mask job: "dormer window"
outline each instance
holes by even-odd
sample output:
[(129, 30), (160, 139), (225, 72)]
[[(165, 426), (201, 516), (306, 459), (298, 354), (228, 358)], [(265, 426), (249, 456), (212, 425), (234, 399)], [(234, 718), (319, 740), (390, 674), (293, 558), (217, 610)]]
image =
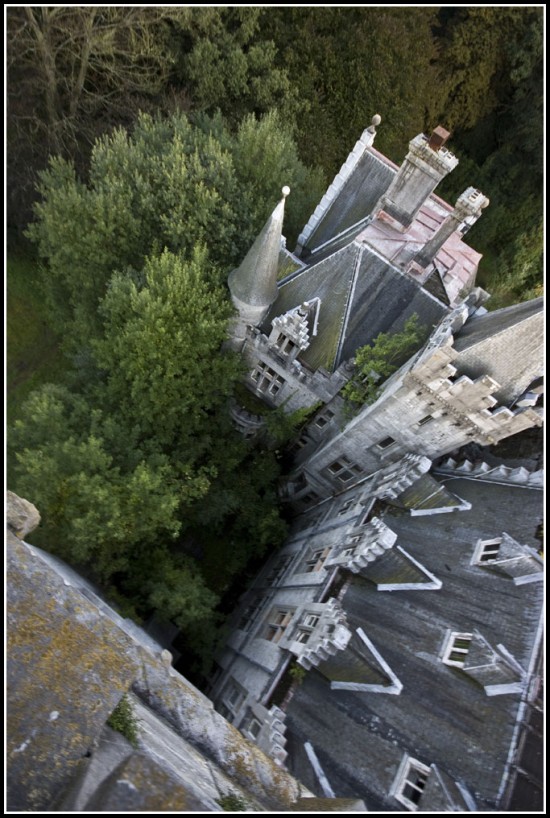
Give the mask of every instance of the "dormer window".
[(262, 723), (255, 717), (249, 708), (243, 723), (239, 728), (247, 737), (256, 742), (262, 729)]
[(393, 787), (393, 792), (396, 799), (410, 811), (418, 811), (421, 807), (421, 801), (427, 781), (431, 771), (429, 767), (422, 763), (411, 757), (406, 757), (402, 764)]
[(448, 637), (442, 658), (442, 662), (448, 665), (462, 668), (469, 650), (473, 635), (472, 633), (465, 633), (451, 632)]
[(245, 699), (246, 695), (246, 691), (232, 678), (231, 678), (221, 694), (221, 703), (218, 708), (219, 712), (229, 721), (233, 721)]
[(501, 543), (502, 545), (502, 537), (485, 540), (479, 540), (477, 544), (474, 559), (475, 563), (484, 565), (498, 559)]
[(297, 344), (288, 336), (283, 333), (279, 333), (275, 341), (275, 346), (277, 350), (282, 354), (289, 355), (297, 348)]
[(302, 644), (306, 644), (309, 640), (315, 627), (316, 627), (320, 619), (320, 615), (311, 613), (305, 615), (300, 622), (296, 633), (294, 636), (294, 641), (300, 642)]

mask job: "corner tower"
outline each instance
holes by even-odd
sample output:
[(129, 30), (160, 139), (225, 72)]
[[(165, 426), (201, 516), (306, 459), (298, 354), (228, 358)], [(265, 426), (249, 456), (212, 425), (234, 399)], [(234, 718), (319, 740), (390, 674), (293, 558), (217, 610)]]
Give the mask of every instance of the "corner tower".
[(291, 189), (285, 185), (282, 189), (282, 197), (240, 265), (229, 274), (228, 283), (233, 303), (237, 310), (238, 315), (230, 333), (229, 345), (237, 351), (241, 351), (245, 341), (248, 326), (258, 327), (277, 297), (277, 273), (281, 243), (285, 201)]

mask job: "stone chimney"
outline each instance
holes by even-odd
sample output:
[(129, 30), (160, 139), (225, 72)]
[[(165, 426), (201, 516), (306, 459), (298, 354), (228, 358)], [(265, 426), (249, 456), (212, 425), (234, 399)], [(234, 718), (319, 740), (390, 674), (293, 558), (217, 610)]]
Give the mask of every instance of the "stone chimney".
[(490, 200), (477, 189), (470, 187), (460, 195), (453, 211), (443, 222), (433, 236), (416, 256), (414, 260), (420, 267), (425, 268), (430, 264), (446, 241), (457, 230), (461, 230), (463, 235), (478, 219), (481, 215), (482, 210), (488, 206)]
[(380, 198), (374, 209), (374, 213), (383, 210), (406, 228), (411, 224), (423, 204), (438, 184), (458, 163), (458, 159), (444, 147), (450, 133), (439, 125), (429, 137), (423, 134), (416, 136), (409, 144), (409, 151), (401, 167), (387, 190)]

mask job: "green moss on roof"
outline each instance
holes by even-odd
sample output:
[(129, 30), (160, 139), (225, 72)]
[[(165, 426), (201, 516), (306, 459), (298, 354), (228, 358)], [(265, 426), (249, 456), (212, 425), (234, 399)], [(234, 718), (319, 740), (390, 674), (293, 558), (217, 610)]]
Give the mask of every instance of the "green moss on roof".
[(338, 652), (320, 664), (318, 669), (329, 681), (362, 684), (389, 685), (390, 681), (385, 673), (381, 668), (377, 660), (369, 650), (357, 633), (353, 633), (352, 637), (346, 649)]

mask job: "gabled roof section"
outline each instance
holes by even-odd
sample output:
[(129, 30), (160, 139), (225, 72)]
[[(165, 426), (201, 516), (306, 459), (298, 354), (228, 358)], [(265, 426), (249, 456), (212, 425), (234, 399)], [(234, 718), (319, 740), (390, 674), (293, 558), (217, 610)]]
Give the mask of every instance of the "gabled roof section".
[(325, 260), (292, 276), (289, 280), (281, 284), (278, 296), (261, 329), (269, 336), (271, 323), (274, 318), (289, 311), (303, 303), (318, 297), (321, 302), (318, 333), (306, 351), (299, 356), (300, 360), (312, 369), (323, 367), (330, 370), (334, 368), (344, 318), (350, 295), (350, 291), (355, 277), (355, 268), (362, 249), (359, 245), (352, 243)]
[(304, 245), (305, 250), (311, 252), (369, 216), (376, 202), (389, 186), (397, 171), (398, 167), (375, 149), (371, 147), (364, 152), (343, 186), (335, 197)]
[(435, 266), (424, 283), (423, 286), (426, 291), (430, 293), (445, 305), (450, 306), (450, 300), (443, 281), (441, 274)]
[(431, 773), (428, 777), (422, 795), (421, 808), (435, 812), (457, 812), (476, 811), (476, 803), (464, 786), (460, 786), (453, 778), (442, 770), (435, 764), (430, 764)]
[(286, 186), (283, 190), (283, 197), (277, 205), (239, 267), (232, 271), (228, 278), (228, 284), (232, 295), (243, 303), (254, 306), (263, 306), (268, 307), (275, 299), (277, 295), (277, 278), (282, 239), (282, 230), (284, 215), (284, 202), (289, 190)]
[(379, 591), (420, 590), (439, 590), (442, 586), (442, 582), (438, 579), (399, 545), (392, 549), (387, 551), (375, 561), (368, 564), (360, 570), (359, 575), (374, 583)]
[(419, 316), (420, 322), (431, 329), (449, 309), (410, 278), (358, 241), (354, 241), (323, 260), (291, 276), (280, 284), (278, 296), (262, 326), (262, 331), (269, 336), (272, 319), (317, 296), (321, 301), (317, 336), (307, 349), (298, 359), (313, 371), (321, 367), (333, 372), (343, 361), (352, 358), (358, 348), (372, 342), (379, 332), (400, 332), (407, 319), (415, 313)]
[(451, 512), (458, 510), (467, 510), (471, 508), (471, 504), (458, 497), (428, 474), (424, 474), (412, 485), (406, 489), (396, 498), (389, 501), (394, 506), (408, 510), (412, 516)]
[(407, 319), (414, 314), (418, 314), (419, 322), (430, 330), (433, 325), (439, 322), (447, 310), (445, 306), (411, 279), (368, 248), (364, 247), (357, 267), (355, 280), (343, 326), (335, 366), (354, 356), (357, 349), (372, 342), (379, 333), (393, 333), (401, 331)]
[(320, 664), (317, 669), (331, 682), (331, 690), (347, 690), (363, 692), (382, 693), (397, 695), (401, 692), (403, 685), (369, 638), (362, 629), (358, 628), (353, 634), (345, 650), (330, 657)]
[(544, 580), (544, 570), (542, 558), (536, 553), (535, 549), (520, 543), (505, 532), (503, 532), (498, 547), (498, 553), (495, 558), (485, 562), (479, 562), (474, 554), (473, 560), (480, 568), (501, 574), (512, 578), (516, 586)]
[(500, 644), (499, 647), (501, 652), (497, 652), (478, 631), (474, 630), (470, 646), (462, 667), (463, 672), (480, 684), (484, 689), (486, 694), (490, 696), (521, 692), (524, 673), (507, 653)]
[(514, 400), (524, 392), (533, 380), (542, 373), (544, 335), (543, 297), (492, 312), (467, 322), (455, 338), (454, 347), (460, 354), (453, 362), (461, 374), (474, 378), (486, 373), (502, 386), (494, 395), (501, 402), (506, 403)]

